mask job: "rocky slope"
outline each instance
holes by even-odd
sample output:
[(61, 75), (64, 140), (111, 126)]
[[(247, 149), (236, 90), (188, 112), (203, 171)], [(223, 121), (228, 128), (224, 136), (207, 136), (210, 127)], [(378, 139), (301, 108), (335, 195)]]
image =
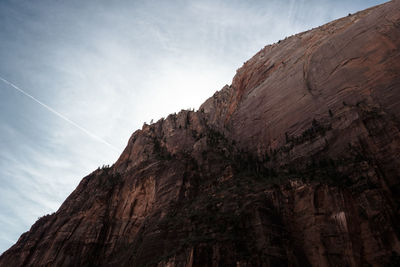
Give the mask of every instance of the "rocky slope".
[(0, 266), (371, 266), (398, 266), (400, 262), (400, 196), (400, 1), (392, 1), (296, 35), (264, 48), (239, 69), (230, 86), (226, 86), (205, 102), (197, 112), (181, 111), (135, 132), (119, 159), (113, 166), (100, 169), (85, 177), (56, 213), (42, 217), (7, 251), (0, 256)]

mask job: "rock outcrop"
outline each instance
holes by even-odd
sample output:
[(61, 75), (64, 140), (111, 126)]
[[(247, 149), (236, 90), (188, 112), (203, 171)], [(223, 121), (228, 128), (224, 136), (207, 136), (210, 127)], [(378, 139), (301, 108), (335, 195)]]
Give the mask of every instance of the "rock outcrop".
[(239, 69), (232, 82), (206, 101), (197, 111), (181, 111), (135, 132), (121, 156), (113, 166), (99, 169), (85, 177), (56, 213), (42, 217), (7, 251), (0, 256), (0, 266), (380, 266), (400, 266), (400, 182), (400, 0), (387, 3), (332, 22), (265, 47)]

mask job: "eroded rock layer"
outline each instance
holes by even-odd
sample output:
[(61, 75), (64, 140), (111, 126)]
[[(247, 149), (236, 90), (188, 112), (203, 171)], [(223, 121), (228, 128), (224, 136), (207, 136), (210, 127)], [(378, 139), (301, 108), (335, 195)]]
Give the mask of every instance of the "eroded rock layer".
[(265, 47), (239, 69), (230, 86), (226, 86), (203, 104), (197, 112), (181, 111), (135, 132), (119, 159), (113, 166), (97, 170), (85, 177), (56, 213), (41, 218), (7, 251), (0, 256), (0, 266), (380, 266), (399, 266), (400, 262), (400, 196), (400, 1), (393, 1), (329, 23), (321, 27), (288, 38), (276, 44)]

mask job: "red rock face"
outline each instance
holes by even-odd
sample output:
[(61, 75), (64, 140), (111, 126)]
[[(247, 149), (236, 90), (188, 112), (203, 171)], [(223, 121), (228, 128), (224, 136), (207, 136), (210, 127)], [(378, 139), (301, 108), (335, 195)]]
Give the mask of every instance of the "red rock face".
[(279, 43), (265, 47), (239, 69), (230, 86), (226, 86), (203, 104), (197, 112), (185, 111), (167, 117), (134, 133), (120, 158), (112, 167), (100, 169), (85, 177), (56, 213), (42, 218), (7, 251), (0, 256), (0, 266), (370, 266), (400, 266), (399, 222), (400, 164), (400, 1), (393, 1), (332, 22), (316, 29), (287, 38)]

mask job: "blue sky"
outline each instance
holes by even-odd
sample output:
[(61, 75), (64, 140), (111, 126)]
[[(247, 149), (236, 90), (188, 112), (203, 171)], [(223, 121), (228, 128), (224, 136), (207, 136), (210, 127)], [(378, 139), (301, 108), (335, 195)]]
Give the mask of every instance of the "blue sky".
[(197, 108), (205, 99), (230, 82), (237, 68), (264, 46), (296, 33), (307, 30), (348, 14), (385, 2), (369, 0), (337, 1), (320, 0), (238, 1), (234, 0), (192, 1), (51, 1), (6, 1), (0, 2), (0, 76), (114, 147), (114, 149), (58, 116), (0, 79), (0, 253), (12, 245), (23, 232), (27, 231), (39, 216), (56, 211), (63, 201), (73, 190), (84, 176), (103, 164), (112, 164), (122, 151), (132, 133), (146, 122), (158, 119), (183, 108)]

